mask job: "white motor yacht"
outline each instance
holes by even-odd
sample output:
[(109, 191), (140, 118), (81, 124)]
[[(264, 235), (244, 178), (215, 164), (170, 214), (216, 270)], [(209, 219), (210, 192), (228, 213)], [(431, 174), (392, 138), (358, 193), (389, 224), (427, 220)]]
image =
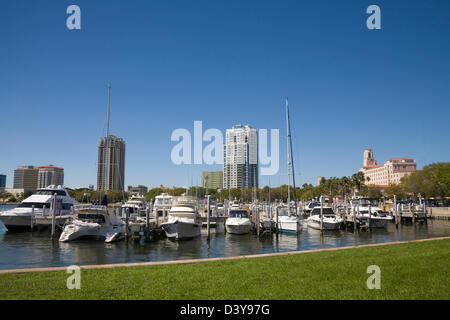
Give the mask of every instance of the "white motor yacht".
[(167, 194), (167, 193), (163, 193), (155, 197), (155, 200), (153, 206), (153, 216), (158, 218), (159, 221), (166, 221), (170, 210), (172, 206), (173, 198), (173, 196)]
[[(138, 220), (143, 219), (145, 220), (147, 209), (148, 211), (148, 205), (146, 201), (144, 196), (140, 195), (132, 195), (125, 204), (122, 205), (122, 208), (129, 211), (129, 216), (130, 220)], [(150, 215), (151, 219), (152, 215)]]
[(321, 219), (322, 221), (322, 230), (338, 230), (343, 223), (343, 219), (335, 214), (331, 207), (327, 206), (322, 208), (322, 220), (321, 217), (321, 206), (316, 206), (311, 212), (310, 217), (306, 221), (308, 227), (315, 229), (321, 230)]
[(35, 193), (23, 200), (19, 206), (13, 209), (6, 211), (0, 213), (0, 219), (8, 230), (31, 230), (32, 216), (35, 218), (44, 217), (51, 217), (53, 208), (52, 205), (55, 193), (57, 195), (55, 213), (58, 217), (59, 220), (62, 217), (68, 217), (72, 212), (72, 206), (79, 203), (71, 197), (70, 197), (66, 189), (62, 186), (51, 185), (45, 188), (37, 189)]
[(226, 231), (231, 234), (247, 234), (250, 232), (252, 224), (249, 218), (247, 210), (237, 209), (230, 209), (228, 217), (225, 223)]
[(60, 237), (59, 241), (63, 242), (72, 241), (77, 239), (88, 238), (103, 240), (108, 243), (121, 240), (125, 238), (126, 228), (125, 223), (120, 219), (118, 215), (113, 209), (103, 205), (89, 205), (78, 205), (74, 207), (75, 212), (75, 216), (72, 222), (64, 227), (64, 229)]
[(299, 221), (297, 216), (291, 214), (288, 208), (284, 206), (279, 206), (274, 208), (275, 212), (272, 219), (273, 220), (278, 231), (278, 232), (291, 233), (298, 233), (300, 229)]
[(161, 226), (168, 238), (179, 240), (194, 238), (200, 236), (202, 224), (198, 211), (198, 199), (194, 197), (182, 196), (175, 199), (169, 212), (168, 218), (167, 222), (162, 223)]
[(379, 206), (378, 201), (373, 199), (362, 197), (356, 196), (352, 197), (351, 206), (351, 214), (353, 215), (361, 221), (369, 222), (368, 221), (370, 217), (370, 227), (377, 228), (385, 228), (388, 222), (393, 220), (393, 216), (386, 215)]
[(234, 199), (231, 204), (229, 209), (232, 210), (237, 210), (241, 208), (238, 200), (236, 199)]

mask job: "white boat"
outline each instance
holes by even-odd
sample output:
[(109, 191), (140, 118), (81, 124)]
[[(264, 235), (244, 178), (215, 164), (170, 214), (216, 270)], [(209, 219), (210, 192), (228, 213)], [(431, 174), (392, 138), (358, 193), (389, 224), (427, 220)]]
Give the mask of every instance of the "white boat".
[(66, 189), (62, 186), (51, 185), (45, 188), (37, 189), (35, 193), (23, 200), (19, 206), (13, 209), (0, 213), (0, 219), (8, 230), (31, 230), (31, 220), (34, 213), (34, 218), (47, 217), (50, 219), (53, 210), (52, 205), (55, 193), (57, 197), (56, 206), (56, 214), (60, 220), (61, 217), (66, 218), (72, 213), (72, 206), (79, 203), (76, 200), (69, 196)]
[(198, 213), (198, 199), (186, 196), (181, 196), (174, 201), (168, 215), (168, 219), (167, 222), (162, 223), (161, 226), (167, 237), (178, 240), (191, 239), (200, 236), (202, 226), (202, 222)]
[(229, 209), (232, 210), (237, 210), (241, 208), (238, 200), (236, 199), (234, 199), (231, 204)]
[(170, 210), (172, 206), (173, 198), (173, 196), (167, 194), (167, 193), (163, 193), (155, 197), (155, 200), (153, 206), (153, 215), (154, 217), (158, 217), (159, 221), (166, 221)]
[(65, 242), (85, 238), (91, 238), (99, 240), (103, 240), (108, 243), (121, 240), (125, 238), (126, 228), (125, 224), (114, 210), (103, 205), (78, 205), (74, 207), (75, 212), (75, 216), (72, 222), (64, 227), (63, 231), (58, 241)]
[[(386, 215), (379, 206), (378, 201), (373, 199), (362, 197), (356, 196), (352, 197), (351, 206), (351, 214), (354, 214), (356, 218), (363, 222), (366, 222), (370, 227), (377, 228), (385, 228), (388, 222), (393, 220), (393, 216)], [(370, 223), (368, 222), (370, 218)]]
[[(323, 215), (322, 222), (322, 230), (338, 230), (343, 223), (343, 219), (335, 214), (331, 207), (322, 207), (322, 214)], [(315, 229), (321, 230), (321, 210), (320, 206), (316, 206), (311, 212), (310, 217), (306, 221), (308, 227)]]
[(237, 209), (233, 209), (229, 211), (228, 217), (225, 223), (226, 231), (231, 234), (247, 234), (250, 232), (252, 224), (249, 218), (247, 210)]
[(303, 214), (306, 215), (310, 215), (313, 209), (318, 205), (320, 205), (316, 202), (314, 201), (310, 201), (306, 203), (303, 208)]
[[(144, 196), (140, 195), (132, 195), (125, 204), (122, 205), (122, 208), (129, 211), (129, 219), (132, 221), (145, 219), (147, 210), (148, 210), (148, 205), (146, 201)], [(152, 216), (151, 214), (150, 219)]]
[(283, 206), (279, 206), (275, 208), (275, 212), (272, 219), (273, 220), (278, 231), (278, 232), (291, 233), (298, 233), (300, 229), (299, 221), (297, 216), (291, 214), (288, 208)]

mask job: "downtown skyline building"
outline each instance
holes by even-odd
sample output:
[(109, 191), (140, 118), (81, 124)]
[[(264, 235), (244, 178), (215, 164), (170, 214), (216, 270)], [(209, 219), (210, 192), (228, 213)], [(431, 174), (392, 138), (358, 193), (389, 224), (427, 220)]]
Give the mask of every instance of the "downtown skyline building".
[(124, 173), (125, 169), (125, 144), (124, 140), (113, 135), (109, 135), (106, 137), (100, 139), (98, 146), (98, 161), (97, 184), (97, 190), (102, 191), (123, 191), (125, 183), (124, 182), (125, 177)]
[(38, 185), (38, 175), (39, 169), (38, 167), (29, 165), (30, 166), (18, 166), (14, 171), (13, 185), (13, 189), (21, 189), (28, 190), (32, 191), (37, 189)]
[(38, 167), (38, 188), (45, 188), (49, 186), (49, 185), (62, 186), (64, 185), (64, 170), (62, 167), (58, 167), (53, 165), (49, 165), (47, 166), (42, 166)]
[(4, 189), (6, 186), (6, 175), (2, 174), (0, 174), (0, 189)]
[(223, 163), (223, 189), (229, 189), (237, 188), (241, 189), (258, 187), (258, 145), (257, 130), (248, 125), (237, 125), (229, 129), (226, 130), (226, 142), (224, 146), (223, 153), (224, 160)]

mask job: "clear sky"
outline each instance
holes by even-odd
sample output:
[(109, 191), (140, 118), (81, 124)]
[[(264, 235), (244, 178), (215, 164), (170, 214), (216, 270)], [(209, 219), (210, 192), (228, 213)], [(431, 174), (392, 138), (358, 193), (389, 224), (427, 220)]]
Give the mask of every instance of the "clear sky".
[[(139, 1), (90, 1), (85, 0), (31, 1), (1, 0), (0, 5), (0, 173), (7, 174), (7, 185), (12, 186), (13, 170), (19, 165), (57, 165), (65, 168), (65, 184), (70, 187), (96, 185), (98, 139), (105, 135), (107, 83), (111, 81), (111, 133), (127, 141), (125, 185), (172, 186), (200, 183), (200, 171), (205, 170), (221, 170), (221, 166), (187, 165), (175, 166), (170, 159), (170, 153), (175, 143), (170, 141), (171, 132), (178, 127), (193, 130), (193, 120), (202, 120), (204, 129), (217, 128), (224, 131), (236, 124), (249, 124), (256, 128), (280, 128), (281, 167), (278, 175), (270, 177), (271, 186), (286, 183), (285, 130), (284, 98), (289, 95), (297, 183), (315, 183), (317, 176), (341, 176), (356, 173), (362, 164), (363, 149), (371, 147), (379, 164), (392, 157), (412, 157), (420, 167), (433, 162), (450, 160), (450, 2), (446, 0), (422, 1), (247, 1), (243, 0)], [(381, 7), (381, 30), (368, 30), (366, 8), (373, 3)], [(71, 3), (81, 7), (81, 30), (68, 30), (66, 9)], [(268, 185), (268, 177), (261, 177), (261, 185)]]

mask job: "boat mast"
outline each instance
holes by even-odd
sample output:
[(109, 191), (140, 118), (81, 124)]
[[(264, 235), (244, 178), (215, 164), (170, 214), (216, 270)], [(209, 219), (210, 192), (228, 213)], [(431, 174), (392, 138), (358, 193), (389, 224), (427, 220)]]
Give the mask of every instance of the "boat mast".
[(288, 97), (286, 97), (286, 121), (287, 141), (287, 169), (288, 181), (287, 190), (288, 188), (287, 202), (288, 212), (290, 212), (290, 161), (289, 142), (290, 133), (289, 127), (289, 123), (288, 104)]
[(296, 188), (295, 180), (294, 161), (292, 143), (292, 139), (290, 125), (290, 120), (289, 111), (287, 108), (287, 113), (289, 129), (289, 137), (290, 153), (290, 157), (292, 169), (292, 177), (294, 192), (293, 197), (294, 195), (295, 208), (297, 211), (297, 207)]
[(108, 94), (107, 115), (107, 128), (105, 142), (105, 163), (104, 167), (105, 173), (105, 187), (104, 185), (105, 191), (105, 196), (107, 193), (107, 188), (109, 172), (108, 166), (109, 162), (109, 156), (108, 143), (109, 135), (110, 115), (110, 94), (111, 86), (109, 82), (107, 86), (108, 90)]

